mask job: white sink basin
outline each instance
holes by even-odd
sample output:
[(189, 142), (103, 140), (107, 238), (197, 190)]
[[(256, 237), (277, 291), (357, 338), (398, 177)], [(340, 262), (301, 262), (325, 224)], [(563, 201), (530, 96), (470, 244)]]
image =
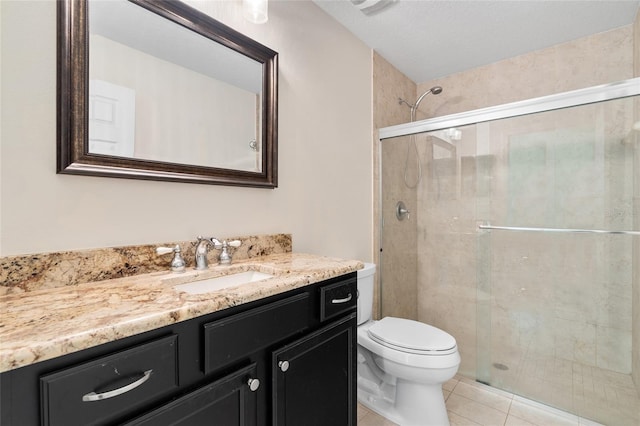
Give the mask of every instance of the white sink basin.
[(201, 294), (221, 290), (226, 288), (268, 279), (275, 277), (272, 275), (256, 271), (247, 271), (214, 278), (200, 280), (174, 286), (174, 289), (191, 294)]

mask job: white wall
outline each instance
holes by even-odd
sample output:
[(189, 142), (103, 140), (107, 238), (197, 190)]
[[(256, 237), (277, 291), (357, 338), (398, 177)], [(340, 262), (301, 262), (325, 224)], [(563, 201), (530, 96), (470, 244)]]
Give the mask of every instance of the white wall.
[(63, 175), (55, 175), (56, 159), (56, 26), (54, 1), (4, 1), (0, 2), (2, 41), (2, 78), (0, 255), (21, 254), (189, 239), (201, 234), (220, 237), (281, 232), (293, 234), (294, 251), (370, 260), (372, 251), (372, 229), (371, 54), (368, 48), (309, 1), (270, 1), (269, 22), (264, 25), (253, 25), (242, 20), (240, 1), (190, 1), (194, 5), (230, 26), (279, 52), (279, 187), (274, 190)]

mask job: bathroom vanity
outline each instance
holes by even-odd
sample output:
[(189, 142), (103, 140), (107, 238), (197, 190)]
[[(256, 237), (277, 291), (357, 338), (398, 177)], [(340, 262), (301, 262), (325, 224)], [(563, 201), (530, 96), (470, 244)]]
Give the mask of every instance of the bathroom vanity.
[[(356, 425), (356, 311), (357, 295), (356, 272), (360, 263), (347, 261), (338, 268), (335, 260), (318, 259), (332, 264), (324, 271), (320, 265), (313, 271), (303, 268), (295, 271), (295, 254), (288, 254), (288, 270), (273, 279), (245, 285), (245, 289), (198, 295), (187, 295), (165, 285), (151, 299), (143, 297), (139, 307), (118, 289), (137, 285), (142, 287), (158, 285), (157, 274), (141, 277), (98, 283), (86, 289), (85, 300), (91, 300), (91, 291), (102, 293), (110, 300), (139, 313), (123, 314), (122, 319), (97, 331), (91, 331), (90, 310), (64, 311), (74, 317), (67, 320), (77, 325), (87, 321), (87, 330), (78, 330), (78, 336), (102, 336), (109, 327), (113, 337), (110, 341), (75, 351), (66, 345), (84, 341), (73, 334), (55, 337), (51, 342), (34, 342), (34, 362), (24, 361), (16, 350), (13, 362), (5, 352), (2, 359), (4, 371), (0, 377), (1, 425), (29, 425), (64, 426), (97, 424), (156, 425), (174, 424), (189, 425), (217, 424), (226, 425)], [(74, 299), (79, 289), (61, 289), (52, 293), (55, 300)], [(25, 333), (43, 323), (54, 318), (34, 317), (31, 324), (24, 324)], [(133, 333), (136, 315), (148, 331)], [(172, 312), (166, 312), (168, 297), (179, 306)], [(38, 304), (37, 298), (46, 296), (36, 293), (28, 303)], [(102, 307), (97, 304), (92, 311), (100, 317)], [(55, 356), (48, 352), (57, 350), (68, 353)], [(155, 327), (150, 326), (167, 320), (171, 323)], [(13, 368), (6, 363), (28, 364)], [(154, 303), (159, 310), (153, 315)], [(308, 257), (303, 263), (312, 264)], [(50, 358), (38, 361), (39, 356)]]

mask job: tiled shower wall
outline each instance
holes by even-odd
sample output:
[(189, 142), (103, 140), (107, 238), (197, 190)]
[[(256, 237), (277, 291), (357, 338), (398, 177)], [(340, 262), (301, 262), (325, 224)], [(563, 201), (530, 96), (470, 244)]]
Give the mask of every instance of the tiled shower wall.
[[(425, 114), (418, 119), (464, 111), (627, 79), (634, 76), (633, 58), (637, 53), (640, 42), (633, 26), (627, 26), (482, 67), (418, 85), (414, 98), (436, 84), (445, 89), (438, 97), (431, 97), (420, 105)], [(392, 270), (397, 263), (405, 271), (415, 266), (395, 262), (396, 258), (406, 263), (415, 243), (418, 256), (417, 271), (417, 298), (411, 297), (416, 293), (406, 292), (406, 273), (385, 274), (383, 301), (384, 315), (400, 315), (404, 312), (411, 312), (412, 304), (417, 300), (417, 318), (453, 332), (452, 324), (456, 323), (455, 332), (463, 357), (461, 372), (475, 372), (476, 323), (476, 265), (461, 261), (465, 253), (475, 249), (473, 238), (463, 233), (453, 241), (425, 244), (424, 233), (430, 231), (425, 226), (418, 230), (412, 222), (401, 224), (391, 220), (394, 227), (392, 235), (409, 234), (409, 239), (402, 241), (398, 236), (395, 246), (390, 247), (386, 241), (384, 256), (393, 265), (386, 268)], [(452, 204), (454, 215), (438, 219), (438, 212), (418, 208), (422, 203), (404, 188), (401, 181), (391, 191), (402, 191), (391, 200), (384, 200), (385, 217), (390, 218), (396, 200), (405, 197), (414, 219), (420, 223), (425, 216), (431, 216), (433, 226), (455, 226), (450, 221), (463, 221), (473, 207)], [(388, 86), (384, 86), (386, 98), (374, 104), (374, 113), (380, 123), (384, 121), (379, 118), (386, 110), (397, 109), (397, 102)], [(397, 174), (404, 168), (407, 141), (398, 143), (394, 167), (388, 167)], [(438, 276), (457, 274), (455, 289), (438, 287)], [(446, 268), (435, 270), (430, 260), (433, 256), (446, 257)], [(640, 347), (640, 331), (633, 329), (634, 355)], [(638, 275), (636, 271), (634, 293), (634, 307), (639, 305)], [(374, 92), (382, 91), (375, 78), (376, 70), (384, 66), (374, 60)], [(639, 371), (640, 356), (635, 356), (633, 364)], [(448, 302), (436, 297), (440, 293), (446, 293)], [(633, 313), (636, 325), (640, 316), (637, 308)], [(391, 179), (383, 176), (386, 187)], [(446, 185), (446, 175), (439, 183)], [(398, 124), (388, 121), (385, 125)], [(438, 173), (436, 169), (426, 173)], [(636, 212), (638, 207), (636, 195)]]
[[(393, 210), (397, 201), (402, 200), (410, 206), (415, 206), (416, 191), (405, 186), (402, 175), (407, 147), (403, 145), (400, 149), (394, 148), (385, 155), (390, 155), (392, 159), (386, 158), (385, 165), (391, 165), (383, 171), (383, 180), (391, 191), (387, 193), (383, 206), (387, 220), (385, 225), (394, 238), (385, 240), (384, 254), (380, 257), (379, 192), (374, 193), (375, 218), (374, 225), (374, 238), (377, 255), (375, 261), (379, 266), (377, 276), (378, 281), (382, 270), (386, 278), (382, 290), (382, 316), (394, 316), (417, 319), (417, 283), (415, 219), (401, 222), (396, 221)], [(415, 101), (416, 84), (397, 70), (383, 58), (374, 52), (373, 56), (374, 114), (374, 129), (404, 123), (410, 121), (410, 108), (398, 102), (400, 97), (411, 103)], [(379, 182), (379, 164), (377, 134), (374, 135), (375, 180)], [(380, 308), (378, 291), (376, 293), (375, 305)], [(410, 172), (415, 176), (416, 168), (413, 162)]]
[[(425, 254), (419, 258), (419, 271), (429, 290), (418, 298), (420, 313), (431, 317), (422, 320), (447, 330), (457, 337), (463, 361), (460, 373), (608, 424), (635, 424), (639, 417), (630, 413), (638, 403), (637, 397), (622, 399), (631, 383), (632, 237), (615, 235), (569, 234), (494, 231), (477, 233), (476, 220), (490, 220), (493, 225), (565, 228), (632, 229), (634, 219), (630, 191), (634, 177), (633, 111), (631, 98), (616, 101), (460, 127), (462, 138), (449, 145), (442, 140), (444, 131), (420, 136), (419, 143), (428, 171), (418, 196), (418, 244), (425, 247)], [(603, 377), (614, 377), (626, 386), (615, 386), (592, 378), (593, 372)], [(604, 399), (599, 392), (606, 388), (607, 397), (613, 392), (621, 398)], [(609, 413), (628, 412), (617, 417), (604, 416), (605, 408)], [(495, 363), (506, 369), (492, 368)]]
[(629, 25), (547, 48), (434, 80), (418, 84), (418, 94), (435, 85), (440, 85), (444, 89), (441, 95), (421, 102), (420, 110), (423, 114), (419, 119), (456, 113), (568, 91), (633, 78), (633, 67), (634, 37), (633, 26)]
[[(627, 26), (503, 61), (418, 85), (418, 92), (439, 84), (445, 89), (439, 97), (431, 99), (423, 108), (429, 115), (443, 115), (510, 102), (627, 79), (633, 77), (633, 26)], [(418, 319), (452, 331), (459, 343), (463, 360), (460, 372), (471, 374), (476, 371), (476, 329), (478, 325), (476, 295), (476, 265), (460, 262), (470, 250), (476, 250), (473, 240), (475, 235), (462, 233), (454, 243), (460, 252), (447, 253), (443, 250), (419, 244), (418, 248), (419, 258), (428, 260), (432, 256), (448, 256), (452, 265), (448, 269), (452, 273), (459, 273), (454, 289), (445, 290), (433, 279), (440, 271), (433, 271), (428, 264), (420, 264), (418, 271)], [(477, 206), (462, 206), (457, 202), (448, 213), (442, 212), (450, 221), (457, 217), (462, 219)], [(452, 295), (447, 302), (433, 300), (432, 295), (445, 291)]]

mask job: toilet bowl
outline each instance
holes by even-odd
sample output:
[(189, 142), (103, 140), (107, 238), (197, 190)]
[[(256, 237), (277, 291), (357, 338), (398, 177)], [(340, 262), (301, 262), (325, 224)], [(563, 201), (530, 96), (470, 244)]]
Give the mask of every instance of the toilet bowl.
[(386, 317), (378, 321), (371, 320), (373, 296), (373, 276), (375, 272), (375, 264), (365, 264), (365, 268), (358, 271), (358, 328), (357, 332), (358, 352), (358, 400), (362, 404), (401, 426), (449, 425), (449, 422), (442, 392), (442, 384), (453, 377), (457, 372), (460, 362), (460, 358), (455, 339), (447, 333), (435, 327), (416, 321), (392, 317)]

